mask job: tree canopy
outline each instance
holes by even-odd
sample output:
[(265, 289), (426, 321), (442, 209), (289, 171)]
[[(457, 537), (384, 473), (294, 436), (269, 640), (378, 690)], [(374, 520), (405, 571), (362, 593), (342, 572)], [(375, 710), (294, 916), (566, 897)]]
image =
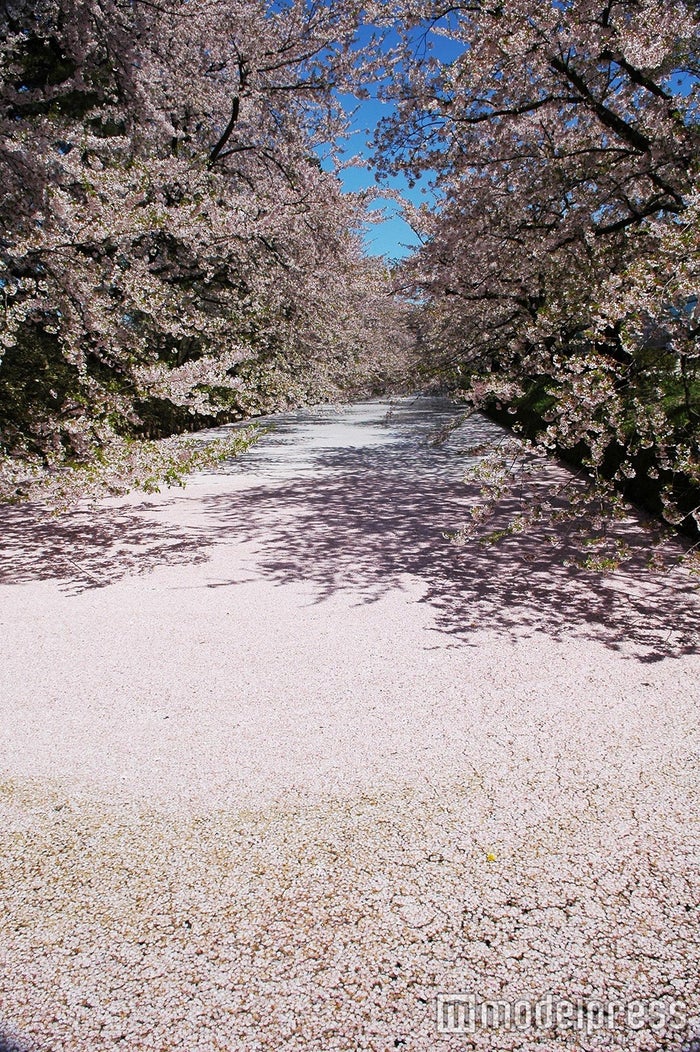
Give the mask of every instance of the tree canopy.
[[(0, 490), (10, 498), (65, 465), (119, 460), (127, 482), (133, 441), (399, 380), (409, 376), (416, 337), (422, 377), (492, 410), (509, 412), (537, 449), (563, 452), (585, 468), (596, 485), (639, 495), (651, 478), (660, 511), (689, 527), (698, 522), (700, 386), (698, 340), (698, 85), (698, 7), (689, 0), (475, 0), (462, 4), (417, 0), (363, 4), (325, 0), (10, 0), (1, 16), (0, 106), (2, 345)], [(340, 98), (365, 95), (372, 84), (390, 105), (373, 142), (378, 178), (430, 179), (435, 205), (404, 206), (423, 244), (395, 274), (363, 253), (360, 230), (367, 216), (362, 195), (343, 193), (336, 173), (324, 169), (318, 150), (338, 143), (348, 125)]]
[(424, 301), (424, 330), (431, 361), (476, 403), (503, 404), (525, 419), (540, 448), (573, 454), (600, 484), (606, 479), (623, 486), (643, 473), (661, 475), (660, 502), (671, 520), (698, 521), (700, 401), (698, 333), (698, 87), (700, 81), (697, 4), (654, 0), (512, 0), (501, 2), (401, 4), (402, 40), (387, 93), (397, 105), (376, 139), (384, 172), (431, 176), (441, 204), (435, 209), (415, 209), (413, 220), (425, 243), (404, 269), (406, 285)]
[[(385, 265), (363, 256), (359, 232), (365, 214), (361, 197), (343, 194), (336, 174), (323, 170), (316, 147), (333, 143), (346, 120), (335, 98), (354, 70), (348, 49), (358, 26), (353, 5), (304, 2), (271, 5), (262, 0), (175, 0), (161, 5), (139, 0), (12, 0), (1, 15), (0, 164), (2, 168), (0, 274), (4, 301), (0, 337), (5, 354), (0, 368), (1, 488), (9, 496), (25, 491), (28, 483), (66, 465), (118, 456), (126, 475), (133, 437), (153, 437), (217, 418), (250, 415), (371, 381), (399, 356), (407, 338), (405, 313), (390, 293)], [(392, 318), (391, 347), (382, 341)]]

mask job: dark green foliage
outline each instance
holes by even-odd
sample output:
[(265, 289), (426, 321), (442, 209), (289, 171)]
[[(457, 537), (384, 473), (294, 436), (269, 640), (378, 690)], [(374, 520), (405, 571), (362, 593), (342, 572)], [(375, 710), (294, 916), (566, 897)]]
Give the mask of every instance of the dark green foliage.
[[(612, 478), (628, 456), (636, 475), (616, 485), (628, 500), (657, 516), (661, 516), (664, 510), (663, 493), (677, 506), (683, 518), (675, 524), (679, 531), (694, 539), (700, 538), (700, 529), (691, 513), (700, 503), (700, 486), (683, 473), (670, 471), (664, 468), (659, 450), (653, 447), (630, 453), (628, 446), (612, 442), (606, 449), (600, 470), (603, 477)], [(487, 414), (498, 422), (527, 438), (533, 439), (543, 431), (556, 411), (556, 396), (551, 393), (552, 381), (548, 378), (536, 378), (526, 384), (525, 394), (507, 407), (493, 400), (487, 405)], [(669, 415), (676, 425), (679, 440), (697, 433), (696, 399), (688, 411), (684, 397), (680, 397), (679, 385), (666, 380), (665, 391), (669, 406)], [(587, 467), (590, 451), (582, 441), (572, 446), (557, 446), (557, 455), (565, 462), (576, 468)], [(634, 434), (634, 418), (630, 415), (629, 422), (630, 436)], [(694, 398), (699, 394), (697, 382)]]
[(35, 325), (25, 325), (17, 344), (5, 350), (0, 371), (0, 442), (7, 452), (25, 451), (31, 453), (40, 451), (41, 443), (33, 444), (30, 436), (37, 431), (46, 415), (46, 406), (55, 413), (80, 396), (80, 383), (78, 370), (63, 358), (57, 339)]

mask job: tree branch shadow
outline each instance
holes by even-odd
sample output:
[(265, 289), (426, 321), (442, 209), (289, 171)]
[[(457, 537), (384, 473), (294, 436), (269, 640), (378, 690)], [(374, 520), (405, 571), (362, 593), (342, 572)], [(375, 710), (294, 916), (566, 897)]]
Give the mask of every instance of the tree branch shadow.
[[(502, 430), (482, 418), (473, 418), (443, 445), (433, 444), (430, 434), (459, 412), (445, 400), (424, 399), (389, 419), (368, 411), (352, 422), (353, 443), (334, 444), (333, 430), (310, 451), (299, 438), (301, 415), (291, 413), (279, 430), (226, 470), (250, 477), (247, 487), (189, 496), (186, 491), (148, 504), (76, 510), (55, 520), (34, 521), (23, 508), (5, 508), (0, 515), (6, 550), (0, 579), (6, 583), (59, 578), (69, 591), (92, 589), (159, 566), (207, 562), (216, 546), (231, 541), (251, 544), (261, 576), (280, 585), (305, 581), (314, 587), (318, 601), (342, 591), (362, 602), (372, 602), (412, 580), (433, 616), (433, 628), (444, 644), (473, 645), (479, 628), (520, 637), (542, 632), (555, 638), (584, 637), (646, 662), (697, 651), (700, 605), (695, 584), (681, 569), (662, 574), (644, 569), (648, 543), (643, 518), (634, 514), (614, 528), (631, 549), (634, 557), (625, 569), (604, 574), (577, 569), (570, 561), (580, 552), (561, 529), (541, 524), (488, 546), (473, 540), (459, 547), (446, 537), (466, 519), (478, 492), (463, 481), (469, 445), (494, 439)], [(544, 464), (541, 485), (560, 480), (562, 467)], [(173, 505), (186, 515), (197, 513), (197, 526), (169, 520)], [(236, 586), (235, 574), (205, 587)], [(502, 509), (505, 516), (518, 509), (516, 497)], [(384, 424), (388, 440), (379, 437)]]
[(28, 1044), (27, 1042), (9, 1029), (0, 1028), (0, 1052), (38, 1052), (36, 1046)]
[(16, 584), (54, 580), (61, 581), (65, 591), (73, 594), (91, 589), (105, 587), (128, 576), (146, 573), (158, 566), (182, 563), (201, 563), (207, 560), (207, 539), (194, 528), (168, 524), (149, 514), (149, 505), (129, 507), (76, 508), (55, 516), (42, 509), (30, 506), (0, 507), (0, 528), (3, 540), (2, 561), (0, 565), (0, 584)]
[[(401, 450), (338, 451), (323, 457), (324, 473), (312, 479), (296, 479), (273, 489), (255, 487), (240, 505), (219, 496), (206, 499), (208, 517), (221, 531), (249, 541), (264, 537), (258, 557), (264, 576), (281, 584), (306, 580), (317, 586), (319, 599), (346, 590), (368, 603), (404, 584), (406, 576), (416, 579), (422, 588), (422, 602), (432, 609), (436, 631), (464, 644), (470, 642), (477, 627), (495, 629), (509, 636), (543, 632), (558, 638), (575, 633), (619, 651), (634, 643), (645, 661), (696, 650), (700, 610), (694, 585), (681, 570), (661, 575), (644, 569), (646, 536), (643, 522), (633, 517), (617, 526), (617, 534), (640, 553), (625, 569), (607, 574), (583, 571), (570, 563), (580, 550), (562, 532), (544, 524), (489, 545), (473, 541), (458, 547), (446, 537), (464, 520), (477, 492), (441, 469), (433, 457), (429, 468), (406, 471)], [(518, 507), (513, 500), (503, 508), (504, 519)]]

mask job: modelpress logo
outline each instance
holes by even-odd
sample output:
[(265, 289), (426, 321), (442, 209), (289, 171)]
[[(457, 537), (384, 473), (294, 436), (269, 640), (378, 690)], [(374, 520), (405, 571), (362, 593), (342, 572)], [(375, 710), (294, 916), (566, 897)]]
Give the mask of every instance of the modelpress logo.
[(598, 1031), (650, 1029), (655, 1032), (666, 1030), (676, 1031), (686, 1028), (689, 1015), (681, 1002), (673, 1000), (632, 1000), (628, 1002), (617, 1000), (567, 1000), (548, 995), (539, 1000), (520, 999), (514, 1000), (484, 999), (473, 993), (438, 993), (437, 998), (437, 1031), (442, 1034), (473, 1034), (479, 1030), (501, 1030), (516, 1031), (539, 1030), (576, 1030), (590, 1035)]

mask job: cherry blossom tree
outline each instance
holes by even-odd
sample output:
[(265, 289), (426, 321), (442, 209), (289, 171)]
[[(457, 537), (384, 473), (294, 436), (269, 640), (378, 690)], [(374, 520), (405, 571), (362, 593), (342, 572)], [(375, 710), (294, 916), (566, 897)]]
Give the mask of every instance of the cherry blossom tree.
[(363, 198), (342, 193), (337, 176), (322, 169), (317, 147), (334, 142), (346, 120), (336, 101), (338, 91), (355, 76), (352, 46), (359, 16), (354, 4), (310, 0), (164, 0), (9, 0), (0, 16), (0, 221), (0, 278), (4, 308), (0, 316), (2, 492), (10, 497), (27, 491), (27, 483), (71, 465), (120, 462), (114, 486), (128, 482), (131, 450), (141, 476), (144, 448), (134, 441), (212, 421), (222, 409), (234, 418), (327, 393), (371, 377), (390, 342), (383, 310), (390, 291), (382, 265), (363, 258), (359, 232), (364, 216)]
[(697, 313), (699, 12), (695, 2), (652, 0), (476, 0), (461, 4), (411, 0), (396, 6), (404, 41), (388, 93), (397, 107), (378, 135), (380, 172), (431, 177), (441, 203), (437, 209), (414, 208), (410, 217), (424, 244), (404, 270), (405, 286), (424, 300), (424, 335), (438, 376), (477, 403), (502, 404), (540, 426), (529, 431), (540, 449), (563, 451), (583, 463), (602, 488), (610, 481), (638, 496), (649, 473), (659, 475), (658, 496), (669, 519), (698, 524), (700, 402)]

